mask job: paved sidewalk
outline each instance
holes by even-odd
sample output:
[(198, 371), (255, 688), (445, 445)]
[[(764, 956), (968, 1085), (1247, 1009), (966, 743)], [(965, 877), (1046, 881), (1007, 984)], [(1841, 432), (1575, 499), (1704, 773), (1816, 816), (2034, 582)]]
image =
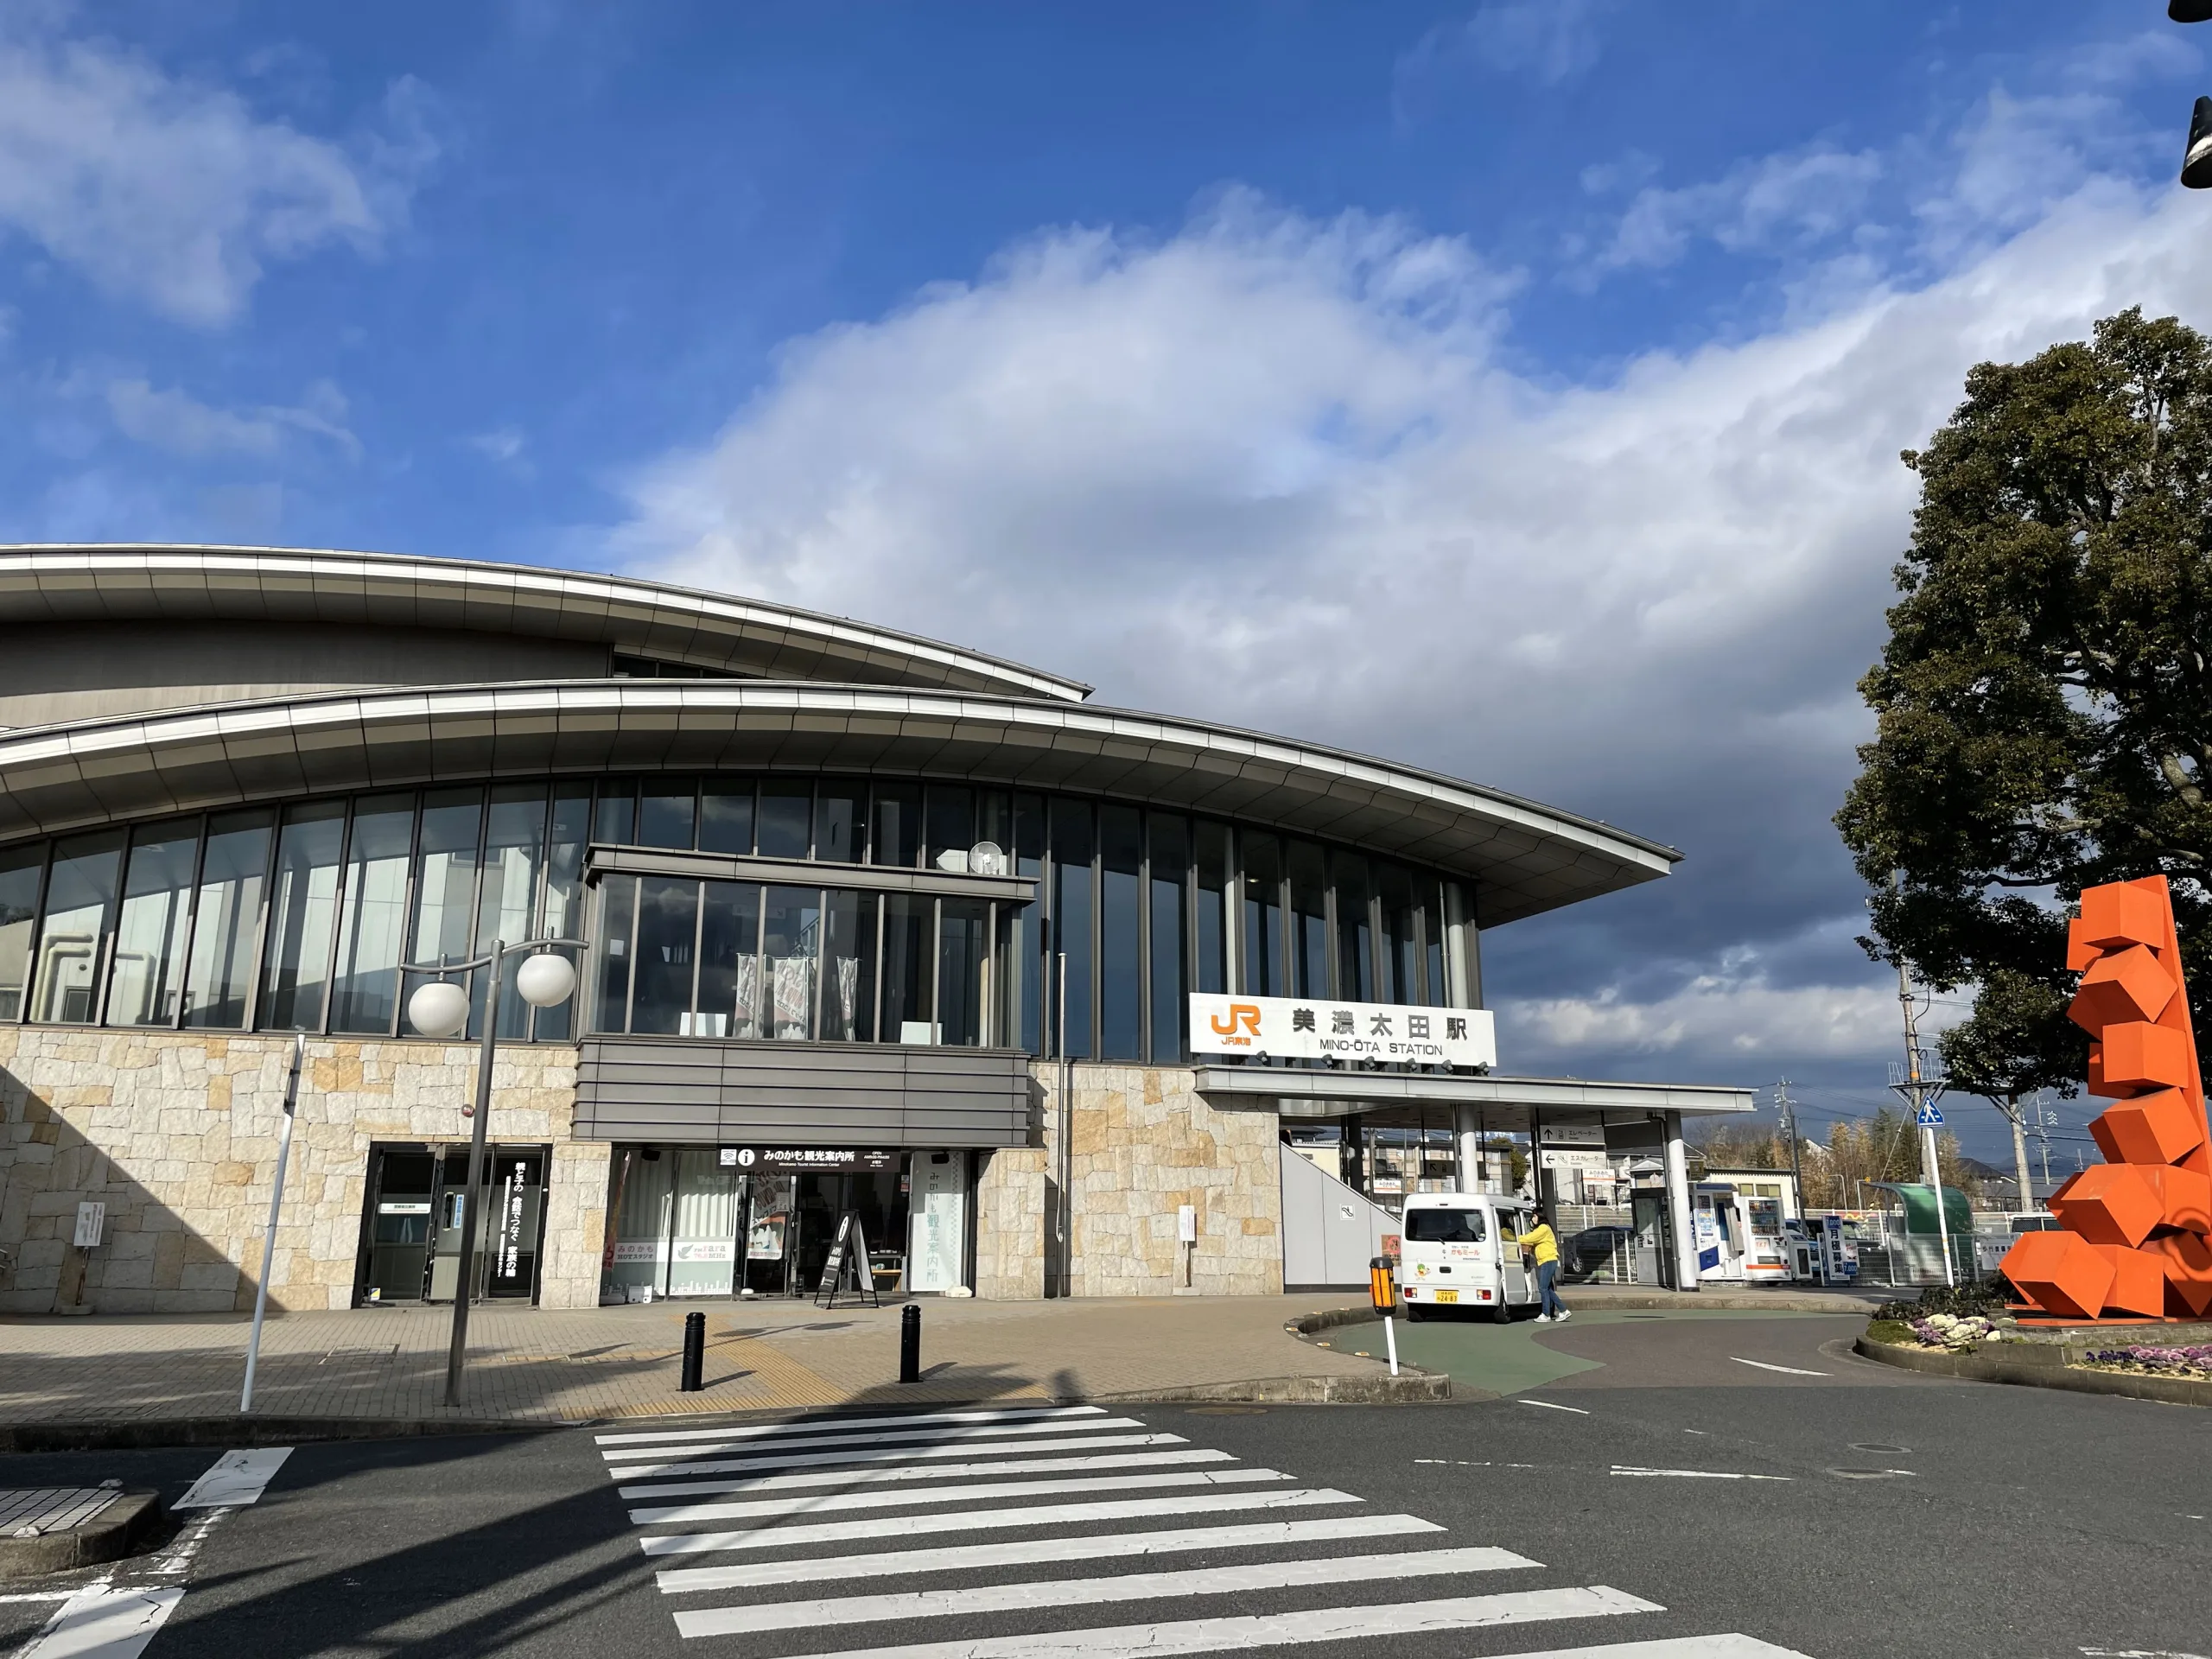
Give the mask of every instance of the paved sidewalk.
[[(1378, 1362), (1297, 1341), (1283, 1327), (1300, 1314), (1359, 1304), (1357, 1292), (1274, 1298), (1176, 1298), (1030, 1302), (925, 1301), (921, 1383), (897, 1384), (899, 1306), (821, 1312), (804, 1301), (707, 1305), (706, 1388), (689, 1395), (677, 1390), (683, 1302), (571, 1312), (474, 1309), (464, 1408), (442, 1405), (450, 1313), (446, 1308), (392, 1307), (273, 1315), (267, 1323), (257, 1380), (256, 1415), (424, 1420), (464, 1418), (550, 1423), (671, 1413), (712, 1413), (898, 1403), (1090, 1398), (1296, 1376), (1372, 1377), (1382, 1370)], [(0, 1319), (0, 1424), (124, 1422), (229, 1416), (236, 1413), (250, 1321), (238, 1314)]]

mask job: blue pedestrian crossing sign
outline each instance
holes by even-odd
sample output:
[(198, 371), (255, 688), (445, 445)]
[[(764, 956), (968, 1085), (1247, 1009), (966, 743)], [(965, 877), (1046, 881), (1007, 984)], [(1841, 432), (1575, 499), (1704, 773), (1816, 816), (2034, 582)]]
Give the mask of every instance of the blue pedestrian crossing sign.
[(1916, 1121), (1916, 1127), (1928, 1128), (1942, 1127), (1945, 1119), (1933, 1102), (1925, 1102), (1919, 1108)]

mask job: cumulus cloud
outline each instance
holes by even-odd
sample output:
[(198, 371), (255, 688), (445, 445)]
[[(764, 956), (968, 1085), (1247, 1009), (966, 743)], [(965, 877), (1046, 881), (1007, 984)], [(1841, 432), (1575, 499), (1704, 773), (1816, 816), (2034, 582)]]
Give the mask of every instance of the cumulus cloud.
[[(1502, 346), (1514, 285), (1466, 242), (1360, 215), (1313, 220), (1231, 196), (1163, 240), (1069, 230), (1025, 241), (973, 281), (931, 288), (891, 315), (800, 340), (713, 441), (639, 471), (616, 556), (672, 578), (888, 620), (1073, 672), (1119, 702), (1333, 740), (1551, 799), (1684, 846), (1690, 861), (1665, 883), (1510, 929), (1485, 943), (1513, 1068), (1535, 1059), (1587, 1073), (1665, 1053), (1675, 1075), (1853, 1044), (1894, 1047), (1895, 1000), (1852, 946), (1861, 898), (1828, 823), (1868, 725), (1853, 684), (1878, 649), (1914, 490), (1896, 454), (1945, 418), (1972, 362), (2025, 355), (2128, 303), (2208, 315), (2202, 204), (2090, 175), (2032, 220), (1916, 286), (1873, 276), (1753, 338), (1640, 357), (1590, 385), (1530, 378)], [(1813, 929), (1821, 944), (1745, 969), (1732, 954)], [(1787, 189), (1768, 213), (1779, 234), (1812, 209)]]
[(435, 154), (423, 88), (404, 80), (392, 87), (379, 127), (349, 146), (302, 133), (283, 122), (259, 119), (233, 92), (169, 75), (146, 57), (99, 40), (60, 40), (32, 26), (0, 29), (0, 220), (110, 294), (130, 297), (183, 323), (213, 327), (236, 316), (270, 261), (293, 259), (333, 244), (372, 251), (404, 218), (408, 194)]
[(1597, 262), (1599, 269), (1666, 266), (1681, 259), (1696, 237), (1707, 237), (1730, 252), (1805, 246), (1833, 238), (1859, 224), (1861, 209), (1883, 169), (1882, 159), (1869, 150), (1853, 153), (1820, 147), (1740, 162), (1716, 180), (1679, 188), (1646, 188), (1637, 194)]
[(131, 440), (181, 456), (200, 458), (227, 454), (264, 456), (275, 454), (288, 435), (306, 435), (326, 440), (351, 458), (359, 456), (360, 444), (345, 423), (349, 408), (342, 392), (328, 380), (313, 383), (297, 406), (262, 405), (239, 411), (206, 404), (177, 388), (156, 388), (143, 378), (121, 378), (107, 381), (103, 394), (117, 429)]
[[(1533, 1053), (1548, 1056), (1568, 1069), (1578, 1054), (1612, 1057), (1689, 1057), (1766, 1066), (1814, 1059), (1856, 1058), (1899, 1046), (1899, 1007), (1894, 991), (1871, 985), (1777, 986), (1760, 977), (1700, 973), (1667, 995), (1638, 1002), (1611, 986), (1590, 997), (1505, 998), (1498, 1010), (1506, 1045), (1520, 1044), (1519, 1065)], [(1922, 1020), (1922, 1037), (1929, 1041), (1949, 1018)]]

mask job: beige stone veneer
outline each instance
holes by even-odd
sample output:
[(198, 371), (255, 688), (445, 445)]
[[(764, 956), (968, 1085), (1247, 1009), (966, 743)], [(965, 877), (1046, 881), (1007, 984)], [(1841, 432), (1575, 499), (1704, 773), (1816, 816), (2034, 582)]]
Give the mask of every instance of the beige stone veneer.
[[(273, 1167), (289, 1037), (0, 1027), (0, 1248), (16, 1258), (12, 1273), (0, 1269), (0, 1313), (226, 1311), (251, 1306)], [(1280, 1151), (1273, 1112), (1213, 1110), (1183, 1068), (1084, 1064), (1073, 1066), (1073, 1295), (1276, 1294), (1281, 1288)], [(372, 1143), (462, 1143), (477, 1052), (457, 1043), (312, 1038), (271, 1281), (275, 1306), (343, 1309), (352, 1302)], [(494, 1073), (493, 1141), (552, 1147), (538, 1301), (554, 1308), (596, 1305), (610, 1148), (570, 1140), (578, 1053), (572, 1046), (516, 1044), (499, 1050)], [(988, 1154), (976, 1190), (976, 1294), (986, 1299), (1030, 1300), (1053, 1291), (1045, 1222), (1057, 1179), (1057, 1066), (1037, 1065), (1046, 1145)], [(69, 1243), (77, 1207), (85, 1199), (107, 1204), (105, 1241), (88, 1255)], [(1198, 1241), (1188, 1253), (1177, 1239), (1178, 1210), (1195, 1209)]]
[[(270, 1194), (290, 1037), (0, 1027), (0, 1247), (16, 1258), (12, 1273), (0, 1272), (0, 1312), (44, 1313), (58, 1308), (109, 1313), (218, 1311), (251, 1306)], [(461, 1109), (473, 1091), (476, 1052), (473, 1046), (420, 1041), (311, 1039), (271, 1275), (271, 1305), (292, 1308), (343, 1308), (352, 1302), (371, 1142), (462, 1142), (468, 1128)], [(497, 1055), (491, 1131), (495, 1142), (552, 1145), (539, 1300), (549, 1306), (595, 1304), (608, 1159), (605, 1145), (570, 1141), (577, 1052), (571, 1046), (514, 1045)], [(106, 1203), (105, 1243), (87, 1254), (69, 1243), (79, 1201)]]
[[(1080, 1296), (1276, 1294), (1282, 1289), (1280, 1145), (1278, 1116), (1269, 1110), (1216, 1111), (1196, 1092), (1192, 1072), (1182, 1068), (1076, 1063), (1072, 1067), (1071, 1294)], [(1042, 1295), (1048, 1287), (1046, 1215), (1058, 1176), (1058, 1067), (1046, 1063), (1033, 1068), (1043, 1093), (1044, 1148), (992, 1154), (977, 1185), (977, 1294), (1010, 1299)], [(1178, 1242), (1178, 1210), (1185, 1204), (1195, 1209), (1198, 1238), (1193, 1249)]]

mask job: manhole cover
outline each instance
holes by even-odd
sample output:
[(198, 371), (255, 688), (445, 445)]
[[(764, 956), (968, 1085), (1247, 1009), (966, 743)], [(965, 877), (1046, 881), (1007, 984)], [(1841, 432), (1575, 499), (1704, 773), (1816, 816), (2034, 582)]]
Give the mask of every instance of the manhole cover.
[(1874, 1453), (1899, 1454), (1909, 1452), (1910, 1448), (1900, 1445), (1880, 1443), (1851, 1443), (1851, 1448)]
[(1834, 1477), (1847, 1479), (1872, 1480), (1884, 1479), (1910, 1475), (1912, 1471), (1900, 1470), (1832, 1467), (1824, 1471)]

